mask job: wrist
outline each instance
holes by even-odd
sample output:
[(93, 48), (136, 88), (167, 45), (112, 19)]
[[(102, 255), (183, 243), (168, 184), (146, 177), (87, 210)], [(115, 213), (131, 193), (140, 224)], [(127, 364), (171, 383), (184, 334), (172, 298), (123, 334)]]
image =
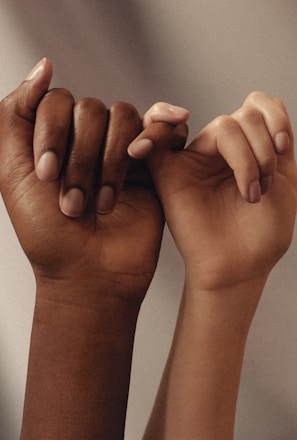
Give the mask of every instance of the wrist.
[(104, 304), (109, 304), (121, 302), (139, 309), (147, 290), (148, 286), (138, 281), (138, 278), (132, 275), (107, 273), (102, 273), (95, 276), (84, 276), (77, 274), (66, 276), (62, 278), (52, 278), (35, 272), (36, 286), (36, 301), (48, 300), (58, 303), (60, 302), (83, 307), (96, 306), (100, 307)]
[[(98, 286), (64, 280), (39, 280), (37, 284), (37, 293), (34, 313), (22, 433), (22, 440), (37, 438), (62, 438), (66, 440), (76, 438), (90, 439), (97, 438), (104, 438), (108, 435), (115, 439), (123, 438), (123, 433), (129, 385), (134, 336), (140, 304), (132, 301), (125, 301), (108, 291), (98, 292)], [(109, 414), (114, 414), (117, 424)]]
[(55, 335), (67, 334), (72, 338), (84, 334), (86, 337), (96, 335), (97, 329), (102, 329), (100, 337), (108, 342), (120, 337), (124, 334), (132, 336), (134, 333), (141, 303), (136, 301), (128, 301), (118, 296), (116, 292), (109, 290), (107, 285), (98, 290), (98, 285), (92, 285), (89, 283), (75, 283), (63, 280), (51, 280), (51, 282), (41, 283), (37, 283), (37, 287), (33, 323), (33, 328), (38, 337), (38, 328), (42, 331), (42, 336), (55, 341)]
[(218, 328), (226, 326), (231, 332), (235, 329), (238, 331), (242, 330), (244, 336), (248, 330), (256, 310), (266, 282), (266, 277), (236, 283), (228, 285), (225, 284), (221, 286), (218, 284), (214, 287), (209, 288), (209, 284), (205, 289), (205, 283), (201, 283), (199, 279), (186, 275), (184, 293), (184, 301), (190, 304), (193, 309), (199, 309), (201, 313), (208, 317), (210, 322), (215, 324)]
[(186, 278), (192, 284), (198, 289), (202, 291), (221, 291), (232, 289), (238, 289), (245, 286), (253, 288), (258, 288), (262, 289), (274, 264), (263, 257), (261, 261), (255, 257), (248, 257), (243, 254), (215, 253), (211, 250), (209, 254), (205, 253), (202, 256), (199, 252), (193, 253), (184, 257)]

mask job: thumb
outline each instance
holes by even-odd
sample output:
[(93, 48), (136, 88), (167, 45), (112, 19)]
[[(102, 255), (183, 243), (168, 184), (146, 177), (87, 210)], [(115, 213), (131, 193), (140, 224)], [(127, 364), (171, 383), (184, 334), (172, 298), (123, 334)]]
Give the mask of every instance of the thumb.
[(52, 76), (52, 66), (49, 60), (43, 58), (31, 71), (25, 80), (12, 92), (0, 102), (0, 170), (1, 192), (3, 188), (3, 180), (8, 176), (22, 179), (29, 170), (33, 165), (33, 148), (32, 150), (34, 125), (36, 110), (40, 101), (48, 89)]
[(24, 119), (29, 122), (34, 122), (36, 109), (41, 99), (48, 89), (52, 76), (52, 66), (49, 60), (44, 58), (35, 65), (21, 85), (1, 101), (1, 117), (3, 117), (3, 113), (10, 117), (17, 119)]

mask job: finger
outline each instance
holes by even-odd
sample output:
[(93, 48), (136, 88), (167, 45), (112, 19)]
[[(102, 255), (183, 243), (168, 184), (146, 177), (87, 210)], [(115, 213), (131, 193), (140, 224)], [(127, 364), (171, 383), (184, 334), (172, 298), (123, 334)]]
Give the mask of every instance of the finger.
[(289, 117), (288, 112), (286, 107), (284, 103), (281, 98), (277, 97), (273, 97), (274, 102), (282, 109), (289, 119)]
[(203, 155), (207, 158), (211, 157), (215, 158), (221, 156), (229, 167), (233, 170), (234, 175), (239, 191), (243, 198), (251, 203), (255, 203), (259, 201), (261, 197), (261, 189), (259, 181), (259, 168), (254, 155), (250, 148), (249, 144), (239, 124), (230, 116), (220, 116), (204, 128), (186, 149), (197, 152), (201, 154), (200, 161)]
[(1, 123), (0, 138), (0, 149), (1, 171), (11, 176), (15, 174), (20, 181), (26, 174), (34, 169), (32, 145), (33, 143), (33, 129), (35, 118), (36, 109), (41, 99), (48, 89), (52, 75), (52, 67), (50, 62), (44, 58), (35, 66), (22, 84), (5, 98), (0, 102), (0, 119)]
[(154, 122), (146, 127), (137, 138), (135, 138), (128, 148), (128, 154), (135, 159), (144, 159), (152, 149), (160, 150), (158, 149), (167, 149), (176, 150), (184, 148), (188, 134), (188, 128), (186, 124), (182, 123), (176, 126), (166, 122)]
[(126, 176), (130, 161), (127, 151), (128, 146), (131, 142), (139, 133), (141, 129), (141, 120), (136, 109), (131, 105), (123, 102), (119, 102), (112, 105), (110, 112), (110, 116), (108, 129), (104, 151), (102, 164), (100, 188), (97, 201), (97, 211), (101, 214), (107, 214), (111, 212), (117, 201), (119, 193), (123, 186)]
[(52, 89), (43, 98), (40, 103), (37, 110), (33, 142), (35, 167), (38, 178), (43, 181), (50, 181), (56, 179), (60, 172), (66, 151), (72, 122), (72, 115), (74, 103), (74, 98), (68, 90), (64, 89)]
[(1, 107), (10, 115), (14, 115), (19, 118), (31, 122), (35, 120), (35, 113), (39, 102), (48, 89), (52, 76), (52, 66), (49, 60), (44, 58), (38, 62), (30, 72), (20, 86), (1, 101)]
[(167, 122), (176, 125), (184, 123), (189, 119), (189, 111), (181, 107), (175, 106), (171, 104), (163, 102), (158, 102), (153, 105), (145, 114), (143, 118), (143, 127), (145, 128), (154, 122)]
[(261, 190), (263, 195), (270, 189), (275, 171), (277, 166), (277, 159), (274, 144), (268, 130), (262, 113), (257, 109), (247, 106), (249, 107), (244, 106), (232, 114), (232, 116), (239, 124), (246, 138), (259, 166)]
[(261, 92), (253, 92), (248, 96), (243, 105), (247, 107), (252, 107), (259, 110), (262, 114), (269, 133), (273, 141), (276, 151), (281, 154), (287, 152), (293, 146), (293, 132), (287, 112), (271, 97), (265, 93)]
[[(183, 149), (188, 135), (188, 129), (185, 123), (189, 117), (189, 111), (181, 107), (174, 106), (168, 103), (162, 102), (158, 102), (151, 107), (145, 114), (143, 118), (143, 123), (144, 131), (128, 146), (128, 154), (135, 159), (144, 159), (153, 148), (160, 148)], [(166, 122), (169, 124), (162, 124), (162, 122)]]
[(83, 213), (89, 200), (93, 196), (100, 153), (101, 148), (105, 138), (108, 121), (108, 112), (104, 104), (97, 99), (85, 98), (80, 100), (75, 104), (73, 112), (73, 138), (65, 169), (59, 200), (61, 212), (70, 217), (78, 217)]

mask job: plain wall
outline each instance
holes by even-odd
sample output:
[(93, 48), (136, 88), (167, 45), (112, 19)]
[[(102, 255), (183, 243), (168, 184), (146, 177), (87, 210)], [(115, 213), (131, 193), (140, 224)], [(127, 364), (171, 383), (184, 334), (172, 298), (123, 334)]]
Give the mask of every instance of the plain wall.
[[(117, 100), (132, 102), (142, 113), (155, 101), (167, 101), (187, 107), (191, 111), (190, 138), (217, 115), (234, 111), (251, 90), (262, 90), (284, 99), (292, 120), (293, 128), (297, 130), (297, 97), (296, 88), (297, 66), (297, 3), (293, 0), (159, 0), (25, 0), (1, 0), (0, 31), (0, 96), (4, 97), (22, 81), (33, 65), (43, 56), (50, 57), (54, 66), (53, 86), (68, 87), (77, 98), (88, 96), (98, 97), (108, 105)], [(236, 440), (297, 440), (297, 306), (296, 283), (297, 243), (295, 237), (290, 250), (272, 273), (251, 328), (245, 358), (236, 425)], [(17, 440), (21, 420), (35, 287), (30, 267), (19, 246), (2, 202), (0, 208), (0, 440)], [(127, 423), (127, 440), (139, 440), (148, 417), (171, 341), (183, 282), (183, 265), (169, 234), (166, 230), (157, 273), (142, 308), (137, 331)]]

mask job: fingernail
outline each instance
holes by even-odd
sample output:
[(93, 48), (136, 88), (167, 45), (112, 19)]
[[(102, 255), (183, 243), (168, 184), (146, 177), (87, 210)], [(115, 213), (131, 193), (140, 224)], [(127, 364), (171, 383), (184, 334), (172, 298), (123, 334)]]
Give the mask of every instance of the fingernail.
[(271, 187), (272, 183), (272, 176), (270, 175), (262, 177), (260, 179), (261, 192), (262, 194), (263, 195), (268, 192)]
[(46, 58), (43, 58), (35, 65), (26, 78), (27, 81), (29, 81), (33, 79), (38, 76), (39, 73), (44, 69), (46, 61)]
[(41, 157), (36, 167), (36, 173), (39, 179), (43, 181), (49, 181), (53, 180), (57, 178), (59, 173), (59, 166), (58, 159), (55, 153), (54, 152), (49, 150), (44, 153)]
[(136, 159), (144, 158), (153, 147), (153, 143), (150, 139), (144, 138), (142, 139), (141, 139), (131, 143), (128, 148), (128, 154), (132, 157)]
[(261, 195), (261, 188), (258, 180), (254, 180), (249, 186), (249, 202), (252, 203), (256, 203), (260, 201)]
[(83, 211), (84, 207), (84, 195), (82, 191), (80, 189), (76, 188), (72, 188), (64, 194), (61, 200), (60, 205), (61, 210), (66, 216), (73, 217), (77, 217), (81, 215)]
[(277, 134), (276, 135), (274, 140), (276, 149), (278, 153), (283, 153), (287, 152), (290, 148), (290, 140), (289, 136), (287, 132), (281, 132)]
[(182, 107), (171, 105), (168, 108), (169, 113), (173, 114), (177, 117), (189, 117), (189, 111), (186, 109)]
[(112, 187), (107, 185), (106, 186), (102, 186), (99, 192), (97, 200), (97, 210), (99, 214), (107, 214), (111, 212), (113, 208), (114, 202), (114, 191)]

